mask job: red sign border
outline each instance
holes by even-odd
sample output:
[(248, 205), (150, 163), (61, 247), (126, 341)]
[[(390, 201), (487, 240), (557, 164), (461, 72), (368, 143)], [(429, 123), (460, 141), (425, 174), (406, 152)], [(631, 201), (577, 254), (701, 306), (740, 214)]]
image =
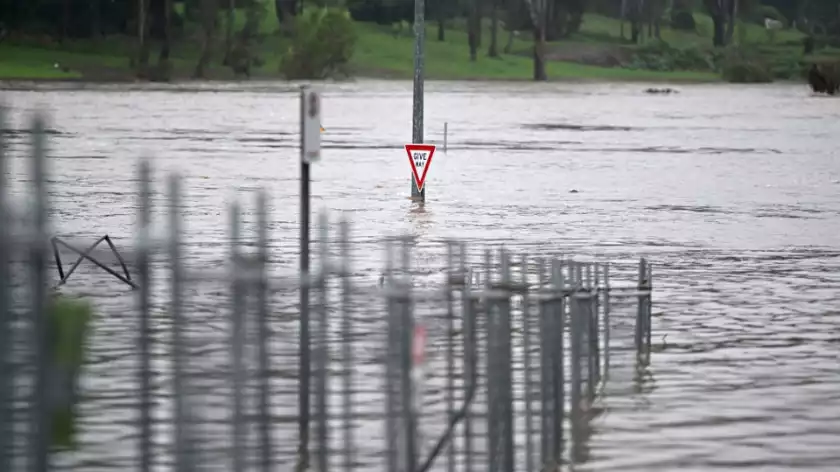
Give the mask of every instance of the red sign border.
[[(415, 182), (419, 191), (423, 191), (426, 175), (431, 165), (433, 156), (436, 149), (436, 145), (426, 144), (405, 144), (405, 147)], [(428, 151), (429, 155), (425, 166), (423, 172), (422, 176), (418, 176), (416, 167), (414, 165), (412, 153), (415, 151)]]

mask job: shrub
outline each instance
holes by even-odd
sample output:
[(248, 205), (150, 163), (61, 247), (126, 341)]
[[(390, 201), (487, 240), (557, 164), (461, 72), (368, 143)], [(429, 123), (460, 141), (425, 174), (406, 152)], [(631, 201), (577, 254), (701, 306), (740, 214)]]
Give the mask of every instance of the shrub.
[(719, 57), (720, 71), (723, 78), (727, 81), (733, 83), (767, 83), (773, 81), (772, 72), (770, 68), (757, 52), (741, 48), (727, 48)]
[(663, 41), (651, 41), (637, 48), (629, 68), (664, 71), (681, 70), (709, 70), (714, 66), (706, 53), (696, 47), (682, 48), (675, 48)]
[(770, 71), (774, 79), (788, 80), (793, 79), (799, 79), (803, 77), (807, 70), (804, 63), (799, 57), (790, 55), (784, 55), (773, 60), (770, 66)]
[(407, 22), (408, 21), (403, 20), (403, 21), (392, 23), (392, 34), (395, 38), (403, 36), (408, 37), (413, 36), (413, 30), (412, 25)]
[(782, 22), (783, 27), (787, 27), (789, 23), (788, 19), (775, 7), (767, 5), (756, 5), (750, 15), (751, 21), (764, 27), (765, 22), (765, 18), (768, 18)]
[(287, 79), (323, 79), (338, 74), (346, 74), (346, 66), (351, 59), (357, 36), (348, 10), (333, 8), (318, 8), (306, 10), (296, 18), (290, 47), (280, 60), (280, 70)]
[(697, 25), (692, 13), (690, 10), (671, 10), (670, 22), (673, 29), (687, 31), (695, 31)]

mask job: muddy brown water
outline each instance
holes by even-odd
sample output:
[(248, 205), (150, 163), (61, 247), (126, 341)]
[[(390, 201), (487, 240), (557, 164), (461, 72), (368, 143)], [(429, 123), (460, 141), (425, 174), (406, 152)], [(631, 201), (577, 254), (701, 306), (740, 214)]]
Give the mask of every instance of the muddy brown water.
[[(606, 412), (595, 420), (582, 470), (607, 471), (698, 470), (835, 470), (840, 460), (840, 173), (840, 101), (811, 96), (803, 85), (680, 85), (678, 95), (645, 95), (646, 84), (427, 83), (426, 140), (441, 145), (444, 122), (449, 122), (448, 153), (438, 150), (430, 171), (425, 212), (411, 209), (408, 165), (402, 146), (411, 136), (411, 85), (405, 82), (364, 82), (324, 86), (324, 161), (313, 167), (313, 206), (350, 215), (356, 268), (373, 285), (383, 257), (375, 239), (402, 229), (429, 241), (452, 236), (476, 243), (499, 243), (537, 255), (579, 254), (627, 262), (642, 254), (655, 264), (654, 341), (659, 347), (643, 380), (621, 377), (600, 401)], [(57, 234), (87, 241), (107, 232), (123, 247), (130, 246), (134, 226), (137, 158), (154, 155), (155, 190), (163, 191), (163, 174), (175, 170), (185, 177), (188, 266), (195, 268), (223, 268), (226, 255), (227, 202), (237, 194), (249, 210), (249, 191), (263, 186), (269, 191), (274, 270), (278, 278), (295, 274), (298, 213), (297, 95), (294, 86), (256, 83), (247, 85), (101, 86), (76, 89), (54, 85), (4, 92), (2, 98), (12, 109), (12, 129), (23, 130), (27, 114), (39, 108), (50, 112), (53, 223)], [(84, 385), (82, 450), (57, 462), (83, 470), (121, 470), (135, 462), (133, 332), (132, 293), (92, 269), (84, 269), (67, 289), (91, 295), (100, 308)], [(275, 363), (281, 373), (294, 371), (294, 295), (277, 295)], [(293, 378), (278, 381), (276, 452), (286, 465), (293, 461), (295, 425), (282, 416), (294, 414)], [(196, 324), (223, 326), (224, 287), (194, 287), (188, 292)], [(11, 134), (15, 191), (22, 200), (27, 133)], [(213, 395), (226, 381), (216, 377), (203, 396), (205, 414), (224, 419), (225, 401)], [(357, 436), (365, 445), (383, 437), (379, 421), (358, 424)], [(358, 383), (375, 376), (376, 366), (360, 365)], [(157, 398), (161, 417), (168, 415), (169, 399), (163, 392)], [(219, 366), (224, 360), (208, 351), (206, 365)], [(170, 369), (162, 356), (153, 365), (162, 374)], [(373, 452), (359, 458), (382, 470)], [(170, 443), (170, 432), (158, 430), (156, 442)], [(168, 296), (161, 286), (159, 304)]]

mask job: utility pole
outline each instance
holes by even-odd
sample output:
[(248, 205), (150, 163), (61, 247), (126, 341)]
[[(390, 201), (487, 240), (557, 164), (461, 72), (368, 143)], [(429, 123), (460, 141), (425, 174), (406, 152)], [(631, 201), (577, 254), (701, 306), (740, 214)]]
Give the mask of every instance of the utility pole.
[[(425, 22), (424, 18), (425, 0), (414, 0), (415, 4), (414, 21), (414, 34), (415, 38), (414, 53), (413, 109), (412, 143), (417, 144), (422, 144), (424, 131), (423, 125), (424, 105), (424, 54), (425, 32)], [(425, 202), (425, 184), (422, 191), (418, 189), (415, 181), (412, 177), (411, 182), (412, 189), (411, 194), (412, 199), (416, 201)]]

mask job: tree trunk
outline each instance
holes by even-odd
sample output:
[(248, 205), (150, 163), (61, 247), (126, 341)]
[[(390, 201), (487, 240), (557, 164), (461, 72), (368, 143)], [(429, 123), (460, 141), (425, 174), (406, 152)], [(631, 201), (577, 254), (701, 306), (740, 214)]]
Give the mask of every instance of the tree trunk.
[(480, 0), (471, 0), (470, 9), (470, 14), (468, 20), (468, 37), (470, 61), (475, 62), (477, 59), (477, 50), (479, 45), (478, 40), (478, 4)]
[(622, 40), (626, 39), (625, 38), (625, 23), (627, 15), (626, 16), (627, 8), (627, 0), (621, 0), (620, 13), (620, 35)]
[(91, 0), (90, 5), (90, 34), (93, 39), (99, 39), (102, 33), (101, 18), (101, 7), (100, 0)]
[(630, 9), (630, 13), (629, 17), (631, 30), (630, 34), (632, 43), (635, 44), (639, 43), (641, 38), (643, 35), (642, 14), (641, 10), (642, 6), (641, 2), (645, 0), (629, 0), (632, 2), (629, 8)]
[(71, 0), (64, 0), (63, 2), (62, 23), (60, 37), (60, 42), (63, 43), (68, 36), (68, 31), (71, 19)]
[(534, 81), (546, 81), (547, 79), (545, 60), (545, 50), (546, 46), (545, 35), (545, 29), (541, 26), (534, 28), (534, 39), (535, 43), (534, 50)]
[(440, 43), (445, 41), (445, 33), (446, 11), (443, 5), (447, 3), (450, 0), (436, 0), (436, 7), (435, 14), (437, 25), (437, 39)]
[(547, 0), (525, 0), (528, 6), (533, 27), (534, 42), (533, 53), (534, 66), (533, 71), (535, 81), (546, 81), (547, 77), (545, 63), (546, 35), (546, 15), (547, 11), (546, 4)]
[(703, 0), (713, 22), (713, 47), (722, 47), (726, 45), (726, 29), (728, 14), (731, 10), (728, 6), (727, 0)]
[(173, 5), (172, 4), (172, 0), (164, 0), (163, 12), (164, 32), (164, 36), (159, 55), (158, 62), (158, 80), (167, 81), (171, 80), (171, 67), (169, 59), (170, 57), (172, 35), (171, 30), (172, 22), (171, 18)]
[(475, 12), (476, 18), (475, 20), (476, 24), (475, 28), (476, 40), (476, 47), (479, 48), (482, 46), (482, 24), (484, 0), (475, 0)]
[(721, 47), (725, 46), (725, 25), (726, 21), (725, 16), (721, 13), (711, 14), (711, 16), (713, 23), (713, 47)]
[[(227, 67), (230, 63), (230, 56), (233, 45), (233, 34), (235, 19), (235, 12), (236, 4), (235, 0), (228, 0), (228, 8), (226, 22), (225, 52), (223, 60), (223, 65)], [(282, 23), (282, 10), (278, 9), (283, 5), (279, 5), (279, 0), (275, 0), (276, 14), (278, 18), (278, 22)]]
[(303, 1), (298, 2), (295, 0), (275, 0), (276, 9), (278, 20), (280, 23), (281, 34), (288, 37), (291, 37), (294, 26), (294, 18), (299, 14), (298, 7), (303, 8)]
[(286, 0), (274, 0), (275, 10), (275, 15), (278, 21), (278, 25), (282, 28), (284, 25), (284, 20), (285, 6)]
[(217, 9), (216, 0), (203, 0), (201, 9), (202, 27), (203, 32), (202, 45), (200, 56), (193, 73), (193, 78), (199, 79), (205, 78), (206, 68), (209, 63), (211, 56), (212, 43), (215, 37), (215, 16)]
[(727, 27), (725, 35), (725, 44), (732, 44), (732, 40), (734, 35), (735, 29), (738, 13), (738, 8), (739, 0), (728, 0), (729, 2), (728, 7), (729, 15)]
[(231, 53), (229, 64), (233, 71), (236, 77), (244, 76), (250, 78), (250, 68), (252, 63), (253, 53), (253, 40), (257, 36), (259, 28), (259, 4), (255, 3), (251, 3), (248, 8), (246, 14), (246, 20), (242, 30), (238, 33), (238, 37)]
[(150, 27), (150, 22), (148, 17), (150, 0), (138, 0), (138, 48), (136, 66), (136, 74), (138, 78), (148, 78), (148, 67), (150, 47), (148, 39)]
[(509, 29), (508, 39), (504, 48), (503, 51), (507, 54), (511, 53), (513, 45), (515, 33), (513, 29)]
[(491, 7), (492, 5), (491, 14), (491, 32), (490, 43), (488, 51), (488, 57), (495, 58), (499, 57), (497, 41), (498, 29), (498, 9), (497, 0), (492, 0)]

